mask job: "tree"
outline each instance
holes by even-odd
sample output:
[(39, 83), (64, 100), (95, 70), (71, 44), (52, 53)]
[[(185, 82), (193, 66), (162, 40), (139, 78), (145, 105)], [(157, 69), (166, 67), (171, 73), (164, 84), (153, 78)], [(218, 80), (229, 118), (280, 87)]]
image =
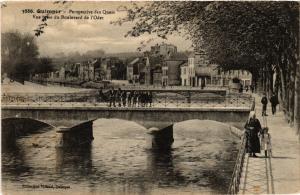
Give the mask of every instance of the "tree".
[(11, 32), (2, 33), (1, 50), (2, 64), (1, 68), (2, 74), (5, 73), (12, 79), (24, 82), (25, 79), (28, 79), (30, 74), (37, 63), (38, 62), (37, 57), (39, 53), (34, 36), (32, 36), (29, 34), (22, 34), (17, 31)]
[(40, 57), (39, 61), (36, 66), (35, 66), (33, 70), (33, 74), (37, 73), (37, 74), (41, 73), (45, 73), (52, 72), (54, 70), (54, 66), (51, 58), (45, 57), (41, 58)]
[(133, 22), (135, 25), (125, 36), (139, 36), (145, 33), (154, 34), (162, 38), (167, 38), (167, 36), (175, 32), (179, 32), (193, 41), (195, 49), (204, 49), (211, 63), (219, 64), (219, 68), (226, 70), (235, 69), (243, 69), (248, 70), (252, 73), (254, 81), (258, 81), (263, 91), (272, 92), (274, 83), (273, 78), (274, 71), (277, 76), (278, 90), (280, 94), (282, 104), (287, 117), (292, 125), (294, 118), (299, 125), (299, 116), (295, 117), (294, 114), (299, 111), (299, 70), (299, 28), (299, 2), (294, 2), (198, 2), (188, 1), (184, 2), (151, 2), (144, 4), (134, 4), (129, 8), (127, 8), (127, 16), (113, 23), (122, 25), (125, 22)]

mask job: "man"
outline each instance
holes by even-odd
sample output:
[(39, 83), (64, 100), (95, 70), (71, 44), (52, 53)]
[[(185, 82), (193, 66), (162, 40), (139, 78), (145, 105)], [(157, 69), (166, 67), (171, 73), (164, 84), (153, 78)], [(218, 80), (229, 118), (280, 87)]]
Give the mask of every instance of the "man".
[(115, 108), (115, 92), (113, 88), (109, 91), (109, 107), (113, 106), (112, 105), (112, 103)]
[(127, 93), (128, 92), (124, 91), (122, 93), (122, 99), (123, 107), (127, 106), (126, 105)]
[(239, 89), (239, 93), (243, 93), (243, 85), (241, 84)]
[(253, 84), (251, 85), (250, 86), (251, 93), (254, 93), (254, 85)]
[(268, 116), (266, 112), (267, 108), (268, 100), (265, 93), (264, 93), (262, 99), (261, 100), (262, 106), (263, 104), (262, 111), (262, 116)]
[(120, 87), (116, 93), (116, 100), (118, 103), (118, 107), (121, 107), (122, 103), (122, 91)]
[(278, 99), (275, 93), (273, 93), (270, 99), (272, 110), (272, 112), (273, 116), (276, 112), (276, 107), (279, 103)]

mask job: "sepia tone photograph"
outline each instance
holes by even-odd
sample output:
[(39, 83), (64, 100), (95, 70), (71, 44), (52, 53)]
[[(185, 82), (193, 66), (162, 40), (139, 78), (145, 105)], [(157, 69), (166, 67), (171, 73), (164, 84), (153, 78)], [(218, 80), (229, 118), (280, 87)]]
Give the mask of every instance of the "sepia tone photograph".
[(170, 195), (223, 194), (300, 194), (300, 97), (299, 20), (300, 10), (299, 1), (26, 1), (1, 1), (1, 195), (74, 194), (129, 195)]

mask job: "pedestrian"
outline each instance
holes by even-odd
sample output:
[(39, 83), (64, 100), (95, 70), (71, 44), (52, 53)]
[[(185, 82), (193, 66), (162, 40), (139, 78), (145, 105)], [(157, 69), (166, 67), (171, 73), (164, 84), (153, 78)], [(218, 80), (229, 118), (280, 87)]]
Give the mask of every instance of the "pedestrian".
[(110, 108), (113, 104), (114, 107), (116, 107), (115, 104), (115, 92), (113, 88), (109, 91), (109, 106)]
[(145, 107), (148, 107), (149, 97), (148, 98), (148, 93), (146, 92), (144, 92), (144, 101)]
[(268, 132), (268, 127), (264, 127), (260, 135), (261, 145), (261, 150), (265, 150), (264, 151), (266, 159), (269, 155), (270, 158), (272, 155), (272, 153), (271, 148), (272, 150), (271, 141), (271, 136)]
[(136, 91), (133, 91), (133, 105), (135, 108), (138, 100), (138, 95)]
[(248, 84), (245, 88), (245, 91), (248, 92), (249, 88)]
[(272, 114), (274, 115), (276, 112), (276, 107), (279, 103), (277, 95), (274, 93), (273, 93), (270, 99), (270, 101), (272, 109)]
[(148, 91), (149, 104), (150, 107), (152, 107), (152, 100), (153, 96), (151, 90), (149, 93)]
[(257, 157), (255, 153), (260, 153), (260, 144), (259, 135), (258, 135), (261, 130), (261, 125), (258, 119), (257, 119), (254, 111), (251, 111), (249, 115), (249, 118), (244, 127), (245, 128), (246, 144), (246, 153), (250, 153), (250, 157)]
[(103, 88), (101, 87), (98, 92), (98, 102), (103, 102), (104, 101), (104, 97)]
[(201, 85), (201, 89), (204, 89), (205, 88), (205, 84), (204, 80), (202, 80)]
[(243, 93), (243, 85), (241, 84), (239, 89), (239, 93)]
[(138, 102), (137, 100), (138, 104), (138, 107), (141, 107), (142, 105), (142, 92), (139, 92), (138, 95)]
[(126, 91), (123, 91), (122, 95), (122, 99), (123, 107), (127, 106), (126, 105), (127, 93)]
[(134, 93), (133, 91), (130, 91), (128, 96), (128, 100), (127, 100), (128, 102), (128, 106), (131, 107), (132, 105), (132, 101)]
[(251, 93), (254, 93), (254, 85), (252, 83), (250, 86)]
[(118, 106), (121, 107), (122, 99), (122, 91), (120, 87), (117, 92), (116, 99), (118, 103)]
[(268, 98), (267, 100), (266, 93), (264, 93), (262, 99), (261, 98), (262, 108), (262, 116), (268, 116), (266, 112), (267, 110)]

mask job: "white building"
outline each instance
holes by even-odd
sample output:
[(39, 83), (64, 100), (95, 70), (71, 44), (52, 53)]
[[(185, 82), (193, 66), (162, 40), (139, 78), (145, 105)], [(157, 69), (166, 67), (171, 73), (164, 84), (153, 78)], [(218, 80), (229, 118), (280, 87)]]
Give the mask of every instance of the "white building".
[(189, 70), (188, 63), (183, 64), (180, 68), (181, 68), (181, 76), (180, 74), (181, 78), (181, 85), (184, 86), (190, 86), (190, 81), (189, 83), (190, 79), (189, 74)]
[(191, 86), (195, 87), (208, 86), (228, 86), (231, 80), (236, 77), (240, 79), (243, 86), (250, 86), (252, 83), (252, 75), (248, 71), (242, 70), (233, 70), (224, 72), (219, 70), (217, 64), (210, 64), (204, 51), (195, 52), (189, 56), (188, 60), (188, 64), (181, 65), (181, 82), (182, 86)]

